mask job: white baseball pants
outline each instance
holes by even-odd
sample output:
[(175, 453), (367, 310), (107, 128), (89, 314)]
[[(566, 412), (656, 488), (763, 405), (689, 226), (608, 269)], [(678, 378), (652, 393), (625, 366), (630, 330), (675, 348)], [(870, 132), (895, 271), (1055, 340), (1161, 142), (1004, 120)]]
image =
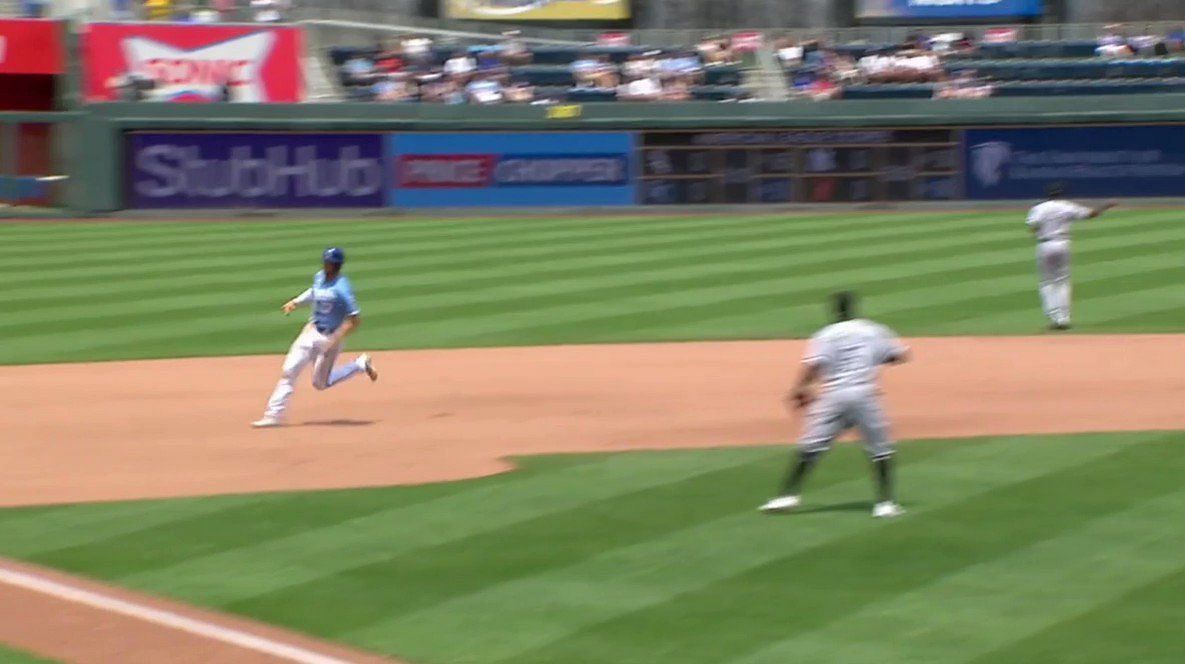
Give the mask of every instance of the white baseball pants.
[(282, 374), (269, 400), (266, 411), (267, 416), (278, 419), (284, 414), (295, 388), (295, 382), (308, 363), (313, 363), (312, 378), (313, 387), (318, 390), (327, 389), (350, 378), (360, 372), (364, 371), (364, 366), (357, 359), (341, 367), (335, 369), (334, 364), (341, 350), (341, 343), (330, 345), (328, 337), (320, 332), (311, 323), (306, 325), (291, 346), (283, 364)]
[(1041, 242), (1037, 246), (1037, 262), (1039, 277), (1039, 290), (1044, 312), (1051, 321), (1057, 324), (1069, 324), (1071, 308), (1071, 261), (1069, 241), (1063, 240)]

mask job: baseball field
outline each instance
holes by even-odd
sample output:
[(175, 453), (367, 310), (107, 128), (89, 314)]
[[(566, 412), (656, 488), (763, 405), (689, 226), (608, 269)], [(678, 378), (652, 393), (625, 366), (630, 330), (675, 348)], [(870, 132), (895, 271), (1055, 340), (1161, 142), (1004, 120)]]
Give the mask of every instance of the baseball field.
[[(18, 223), (2, 225), (0, 405), (0, 644), (0, 661), (155, 662), (665, 663), (1178, 662), (1185, 651), (1185, 483), (1185, 228), (1179, 208), (1119, 210), (1077, 229), (1074, 245), (1074, 330), (1048, 333), (1039, 308), (1032, 243), (1019, 211), (467, 219)], [(826, 297), (840, 288), (859, 292), (864, 313), (909, 338), (916, 361), (885, 374), (886, 403), (899, 444), (899, 497), (908, 513), (895, 521), (870, 519), (872, 481), (858, 445), (840, 445), (809, 479), (799, 513), (767, 518), (755, 510), (776, 488), (800, 422), (780, 408), (807, 336), (827, 322)], [(302, 379), (288, 427), (252, 431), (300, 321), (280, 314), (280, 304), (307, 286), (323, 247), (343, 246), (364, 319), (345, 352), (372, 351), (383, 377), (318, 392)]]

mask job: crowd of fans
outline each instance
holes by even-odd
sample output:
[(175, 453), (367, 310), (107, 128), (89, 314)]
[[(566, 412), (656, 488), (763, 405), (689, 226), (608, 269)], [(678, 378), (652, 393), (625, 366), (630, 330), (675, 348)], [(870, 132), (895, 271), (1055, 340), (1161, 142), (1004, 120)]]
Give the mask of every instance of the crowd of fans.
[(727, 40), (715, 39), (702, 41), (695, 50), (638, 52), (619, 62), (604, 54), (585, 52), (567, 65), (571, 78), (571, 86), (550, 86), (538, 89), (527, 79), (515, 73), (515, 67), (532, 64), (532, 53), (516, 31), (509, 31), (498, 44), (478, 49), (460, 49), (441, 59), (430, 37), (410, 35), (376, 45), (373, 49), (356, 51), (341, 67), (341, 81), (352, 99), (385, 102), (415, 101), (452, 104), (553, 103), (560, 101), (573, 91), (594, 92), (625, 101), (685, 101), (693, 98), (693, 87), (704, 84), (705, 68), (735, 63), (733, 51)]
[(1179, 28), (1165, 35), (1147, 33), (1134, 35), (1122, 24), (1112, 24), (1106, 26), (1098, 39), (1098, 46), (1095, 51), (1098, 56), (1109, 58), (1161, 57), (1181, 54), (1185, 49), (1185, 28)]
[(840, 99), (845, 86), (859, 84), (934, 83), (936, 98), (965, 98), (991, 96), (991, 85), (978, 79), (973, 72), (963, 72), (952, 78), (944, 65), (944, 57), (955, 54), (966, 55), (975, 53), (976, 44), (964, 33), (945, 33), (931, 37), (920, 34), (911, 35), (902, 44), (865, 53), (858, 61), (849, 55), (828, 47), (823, 40), (808, 40), (800, 43), (786, 38), (775, 43), (776, 53), (784, 68), (790, 72), (792, 92), (797, 96), (817, 100)]
[[(111, 0), (111, 17), (117, 20), (140, 20), (209, 23), (239, 21), (251, 21), (263, 23), (277, 23), (285, 21), (291, 7), (290, 0)], [(32, 8), (48, 4), (48, 0), (25, 0), (25, 6)], [(38, 9), (36, 15), (41, 15), (42, 10)]]

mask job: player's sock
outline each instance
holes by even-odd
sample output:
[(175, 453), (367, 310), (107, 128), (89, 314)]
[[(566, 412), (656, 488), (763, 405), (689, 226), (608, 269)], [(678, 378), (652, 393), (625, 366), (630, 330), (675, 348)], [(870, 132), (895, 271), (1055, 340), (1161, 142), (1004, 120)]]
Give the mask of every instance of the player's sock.
[(821, 453), (816, 451), (799, 451), (796, 459), (789, 470), (782, 486), (782, 489), (779, 495), (798, 495), (800, 491), (803, 480), (813, 467)]
[(878, 502), (893, 501), (892, 482), (892, 476), (891, 457), (887, 456), (873, 460), (873, 464), (877, 483)]
[(1072, 291), (1070, 282), (1066, 282), (1060, 285), (1060, 295), (1059, 299), (1061, 320), (1062, 324), (1069, 324), (1070, 320)]

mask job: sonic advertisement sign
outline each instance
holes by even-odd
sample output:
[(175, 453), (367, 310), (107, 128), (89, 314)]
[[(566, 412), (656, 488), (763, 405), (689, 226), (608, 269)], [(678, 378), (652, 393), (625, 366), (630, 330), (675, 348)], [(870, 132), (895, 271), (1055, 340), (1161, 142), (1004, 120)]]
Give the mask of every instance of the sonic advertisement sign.
[(1004, 129), (972, 129), (965, 132), (966, 194), (970, 199), (1041, 199), (1046, 185), (1053, 182), (1066, 182), (1069, 195), (1080, 197), (1177, 197), (1185, 195), (1185, 130), (1184, 126), (1130, 126), (1052, 127)]
[(631, 205), (635, 199), (633, 168), (634, 136), (628, 133), (548, 133), (399, 134), (391, 136), (392, 173), (391, 206), (416, 207)]
[(88, 101), (114, 101), (117, 94), (108, 83), (114, 78), (134, 72), (156, 81), (158, 95), (165, 100), (181, 102), (206, 102), (220, 99), (224, 86), (230, 86), (232, 100), (244, 102), (301, 102), (304, 97), (304, 86), (300, 62), (304, 39), (299, 28), (286, 26), (232, 26), (181, 24), (98, 23), (89, 25), (85, 37), (85, 90)]

